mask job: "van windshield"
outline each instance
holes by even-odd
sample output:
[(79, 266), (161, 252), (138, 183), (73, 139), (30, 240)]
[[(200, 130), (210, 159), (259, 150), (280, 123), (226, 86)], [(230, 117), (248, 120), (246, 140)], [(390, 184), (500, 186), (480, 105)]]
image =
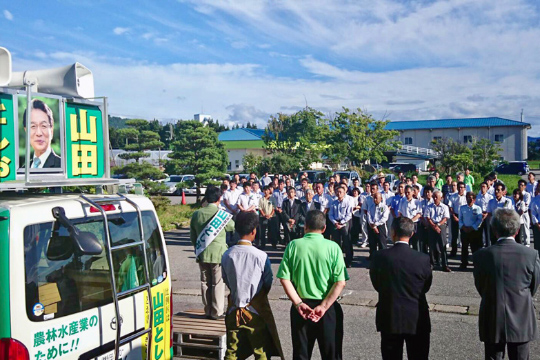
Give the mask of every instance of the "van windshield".
[[(109, 269), (106, 253), (103, 220), (98, 216), (70, 220), (81, 231), (88, 231), (95, 234), (103, 248), (102, 254), (96, 256), (71, 254), (66, 260), (50, 260), (47, 256), (47, 247), (50, 241), (69, 241), (68, 230), (57, 222), (50, 222), (25, 226), (24, 238), (27, 316), (34, 321), (41, 321), (52, 317), (57, 318), (112, 303), (112, 290)], [(144, 259), (141, 245), (130, 248), (113, 252), (113, 265), (117, 292), (124, 291), (145, 284)], [(167, 276), (167, 272), (161, 237), (155, 216), (152, 211), (142, 211), (144, 237), (146, 241), (150, 280), (154, 285), (163, 281)], [(139, 241), (141, 237), (136, 211), (109, 215), (109, 230), (113, 246)]]

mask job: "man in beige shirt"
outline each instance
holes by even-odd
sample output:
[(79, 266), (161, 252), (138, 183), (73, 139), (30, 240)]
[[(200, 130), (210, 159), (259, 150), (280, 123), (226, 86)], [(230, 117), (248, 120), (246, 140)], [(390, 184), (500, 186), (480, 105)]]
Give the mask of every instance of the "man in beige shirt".
[(259, 218), (260, 222), (259, 229), (260, 232), (259, 237), (259, 245), (260, 249), (264, 250), (268, 239), (270, 240), (273, 250), (277, 249), (277, 245), (279, 234), (279, 226), (278, 219), (275, 213), (275, 199), (272, 195), (273, 189), (269, 186), (265, 186), (263, 189), (264, 196), (259, 201)]

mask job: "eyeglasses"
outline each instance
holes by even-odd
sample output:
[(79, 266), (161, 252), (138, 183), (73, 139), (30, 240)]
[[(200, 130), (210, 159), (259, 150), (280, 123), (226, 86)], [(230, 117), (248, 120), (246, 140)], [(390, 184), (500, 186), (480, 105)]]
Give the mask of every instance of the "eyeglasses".
[(52, 126), (46, 123), (42, 123), (38, 125), (36, 124), (31, 124), (30, 126), (30, 130), (32, 131), (36, 131), (39, 126), (39, 128), (41, 131), (45, 131), (49, 130)]

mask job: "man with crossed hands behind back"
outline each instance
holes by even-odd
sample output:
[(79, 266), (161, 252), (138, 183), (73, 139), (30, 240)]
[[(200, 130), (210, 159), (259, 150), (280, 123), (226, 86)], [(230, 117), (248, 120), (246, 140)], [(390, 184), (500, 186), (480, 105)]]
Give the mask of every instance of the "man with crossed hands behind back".
[(299, 360), (310, 359), (315, 341), (317, 340), (322, 359), (329, 360), (342, 360), (343, 324), (343, 313), (341, 307), (336, 301), (343, 289), (349, 277), (345, 267), (342, 252), (338, 244), (323, 237), (326, 225), (326, 219), (324, 213), (318, 210), (312, 210), (307, 213), (305, 224), (305, 236), (290, 242), (285, 251), (277, 275), (287, 295), (292, 302), (290, 313), (291, 321), (291, 331), (293, 347), (293, 360)]

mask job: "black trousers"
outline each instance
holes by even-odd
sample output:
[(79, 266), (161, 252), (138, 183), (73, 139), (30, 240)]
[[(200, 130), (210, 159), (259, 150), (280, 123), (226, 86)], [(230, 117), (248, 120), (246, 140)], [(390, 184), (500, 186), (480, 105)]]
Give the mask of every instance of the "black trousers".
[(426, 254), (428, 254), (428, 246), (429, 242), (428, 235), (428, 230), (422, 222), (422, 220), (421, 219), (418, 223), (417, 227), (418, 235), (418, 248), (417, 250)]
[(264, 217), (260, 217), (259, 228), (259, 245), (264, 249), (269, 240), (272, 246), (277, 246), (278, 241), (279, 237), (279, 224), (277, 216), (274, 216), (269, 219)]
[(419, 221), (414, 223), (414, 233), (409, 242), (413, 249), (419, 251), (420, 247), (419, 240), (418, 227), (419, 229)]
[(462, 248), (461, 253), (461, 266), (467, 266), (468, 264), (469, 248), (469, 244), (473, 255), (477, 251), (482, 248), (482, 233), (480, 229), (475, 231), (474, 230), (468, 233), (467, 233), (460, 229), (461, 235)]
[(479, 228), (483, 235), (482, 244), (483, 247), (485, 247), (489, 246), (490, 242), (489, 231), (488, 219), (486, 218), (482, 223), (480, 227), (481, 228)]
[(451, 255), (455, 256), (457, 253), (458, 245), (459, 227), (459, 221), (455, 221), (452, 215), (451, 218), (451, 231), (452, 235), (451, 242)]
[(346, 266), (351, 266), (353, 259), (353, 245), (351, 241), (350, 230), (350, 222), (344, 225), (341, 229), (334, 228), (333, 239), (340, 246), (342, 250), (345, 254), (345, 262)]
[(447, 268), (448, 264), (446, 250), (446, 236), (447, 226), (448, 225), (444, 224), (439, 226), (442, 232), (439, 234), (430, 227), (428, 233), (430, 243), (429, 247), (431, 260), (432, 264), (438, 262), (440, 256), (442, 263), (443, 268)]
[[(291, 318), (291, 330), (293, 349), (293, 360), (306, 360), (311, 359), (315, 341), (317, 341), (322, 360), (342, 360), (343, 328), (343, 312), (339, 303), (335, 302), (326, 312), (322, 318), (316, 323), (310, 320), (306, 320), (302, 318), (294, 306), (291, 306), (290, 314)], [(321, 300), (315, 300), (303, 299), (303, 302), (313, 309), (321, 303)]]
[(324, 233), (323, 234), (324, 238), (326, 239), (330, 239), (335, 229), (334, 225), (329, 218), (329, 216), (330, 215), (326, 214), (326, 228)]
[(540, 231), (538, 228), (538, 226), (533, 224), (532, 226), (534, 242), (534, 249), (538, 251), (540, 251)]
[[(520, 231), (519, 229), (517, 236), (516, 234), (515, 240), (516, 242), (521, 244), (525, 244), (525, 224), (520, 224)], [(528, 224), (527, 225), (528, 227)]]
[(529, 360), (529, 341), (524, 343), (501, 343), (497, 344), (491, 343), (485, 343), (485, 360), (503, 360), (505, 353), (505, 348), (508, 348), (508, 356), (509, 360)]
[(381, 332), (381, 344), (382, 360), (403, 360), (403, 346), (406, 342), (408, 359), (415, 360), (429, 360), (430, 337), (430, 333), (422, 333), (413, 335), (409, 334), (389, 334)]
[(359, 238), (362, 230), (361, 229), (362, 224), (361, 221), (361, 217), (353, 216), (351, 222), (352, 220), (351, 236), (351, 240), (353, 244), (357, 244), (359, 242)]
[(369, 252), (370, 256), (375, 252), (379, 250), (386, 249), (387, 247), (387, 232), (386, 225), (377, 226), (379, 233), (376, 233), (371, 226), (367, 225), (368, 234)]

